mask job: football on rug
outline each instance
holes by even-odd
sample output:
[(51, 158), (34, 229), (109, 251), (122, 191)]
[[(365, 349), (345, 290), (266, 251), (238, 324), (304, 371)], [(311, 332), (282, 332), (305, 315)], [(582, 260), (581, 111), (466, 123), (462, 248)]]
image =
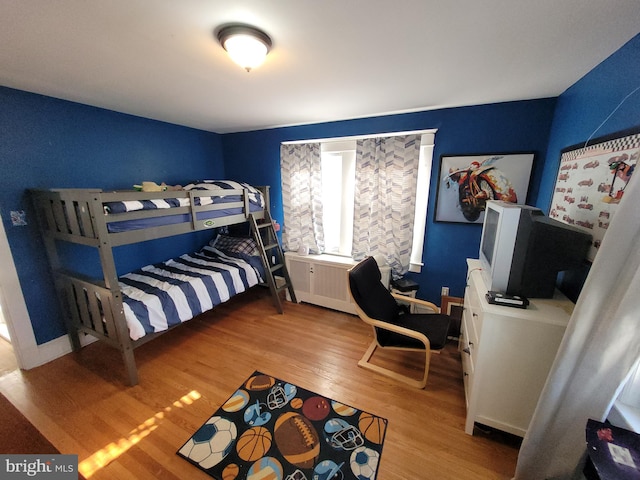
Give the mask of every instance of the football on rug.
[(304, 389), (260, 372), (254, 372), (204, 424), (187, 441), (176, 453), (214, 478), (224, 480), (246, 479), (293, 480), (374, 480), (376, 477), (387, 426), (387, 420)]

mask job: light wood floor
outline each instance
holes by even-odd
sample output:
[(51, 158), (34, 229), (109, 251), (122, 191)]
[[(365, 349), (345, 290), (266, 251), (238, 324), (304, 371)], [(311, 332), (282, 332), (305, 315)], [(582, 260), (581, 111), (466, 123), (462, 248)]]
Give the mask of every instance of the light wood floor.
[[(257, 369), (328, 397), (387, 418), (389, 424), (378, 474), (378, 480), (432, 479), (510, 479), (514, 473), (518, 447), (512, 440), (496, 432), (469, 436), (464, 433), (465, 406), (459, 353), (454, 342), (432, 360), (428, 384), (425, 390), (416, 390), (357, 367), (357, 362), (370, 341), (371, 332), (357, 317), (308, 305), (285, 303), (285, 315), (277, 315), (266, 290), (255, 289), (135, 350), (141, 383), (134, 387), (126, 387), (120, 354), (98, 342), (34, 370), (12, 372), (0, 377), (0, 389), (61, 452), (79, 454), (80, 470), (87, 479), (131, 478), (144, 479), (211, 479), (207, 475), (176, 455), (176, 451), (209, 416)], [(406, 354), (407, 370), (418, 375), (417, 357)], [(389, 364), (390, 356), (378, 355), (378, 361)]]
[(13, 372), (17, 369), (17, 361), (13, 352), (11, 344), (4, 338), (0, 338), (0, 377), (4, 376), (5, 374)]

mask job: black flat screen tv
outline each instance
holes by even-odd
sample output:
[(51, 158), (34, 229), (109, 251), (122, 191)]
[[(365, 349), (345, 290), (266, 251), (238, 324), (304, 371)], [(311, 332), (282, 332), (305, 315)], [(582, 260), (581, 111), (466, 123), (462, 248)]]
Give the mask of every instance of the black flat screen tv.
[(584, 266), (593, 237), (584, 231), (545, 216), (541, 210), (535, 207), (514, 204), (501, 201), (488, 201), (486, 207), (479, 254), (484, 281), (489, 290), (531, 298), (550, 298), (554, 296), (558, 273)]

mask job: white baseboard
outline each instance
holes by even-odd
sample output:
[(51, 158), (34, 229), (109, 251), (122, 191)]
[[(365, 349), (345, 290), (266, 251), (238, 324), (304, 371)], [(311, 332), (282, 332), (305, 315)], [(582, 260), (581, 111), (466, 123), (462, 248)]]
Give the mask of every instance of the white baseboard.
[[(64, 335), (44, 344), (42, 344), (23, 352), (23, 363), (22, 368), (28, 370), (43, 365), (72, 352), (72, 348), (70, 339), (68, 335)], [(83, 347), (97, 341), (95, 337), (81, 334), (80, 340)]]

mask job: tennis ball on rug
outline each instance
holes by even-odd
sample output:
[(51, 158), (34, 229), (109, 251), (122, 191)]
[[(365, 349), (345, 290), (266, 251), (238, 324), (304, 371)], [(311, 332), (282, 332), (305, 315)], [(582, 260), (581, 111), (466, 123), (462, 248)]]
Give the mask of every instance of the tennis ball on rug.
[(257, 461), (252, 465), (247, 473), (246, 480), (261, 480), (265, 479), (282, 480), (283, 476), (283, 468), (280, 462), (276, 459), (272, 457), (264, 457)]
[(248, 390), (253, 391), (258, 391), (265, 390), (271, 388), (275, 384), (275, 380), (273, 377), (261, 374), (252, 377), (246, 382), (245, 386)]
[(358, 412), (358, 410), (354, 408), (336, 401), (332, 401), (332, 407), (333, 409), (338, 415), (348, 417), (346, 416), (351, 416)]
[(224, 469), (222, 473), (222, 480), (235, 480), (237, 477), (239, 473), (239, 466), (236, 464), (228, 464)]
[(312, 468), (316, 461), (320, 453), (320, 444), (318, 435), (310, 420), (295, 412), (286, 412), (279, 417), (276, 421), (274, 429), (274, 438), (277, 446), (280, 452), (287, 461), (296, 466), (302, 468)]
[(302, 412), (304, 416), (313, 421), (319, 421), (324, 419), (328, 416), (330, 412), (330, 408), (329, 403), (325, 398), (319, 396), (315, 396), (310, 398), (305, 401), (302, 408)]
[(359, 429), (366, 438), (373, 443), (378, 444), (382, 443), (386, 429), (386, 420), (366, 412), (363, 412), (360, 416), (358, 425)]
[(239, 411), (247, 405), (249, 401), (249, 395), (245, 390), (239, 389), (226, 401), (222, 408), (225, 412), (229, 412), (231, 413)]
[(272, 446), (272, 437), (270, 432), (264, 427), (253, 427), (243, 433), (238, 439), (236, 445), (236, 450), (238, 455), (242, 460), (249, 461), (254, 461), (264, 456)]

